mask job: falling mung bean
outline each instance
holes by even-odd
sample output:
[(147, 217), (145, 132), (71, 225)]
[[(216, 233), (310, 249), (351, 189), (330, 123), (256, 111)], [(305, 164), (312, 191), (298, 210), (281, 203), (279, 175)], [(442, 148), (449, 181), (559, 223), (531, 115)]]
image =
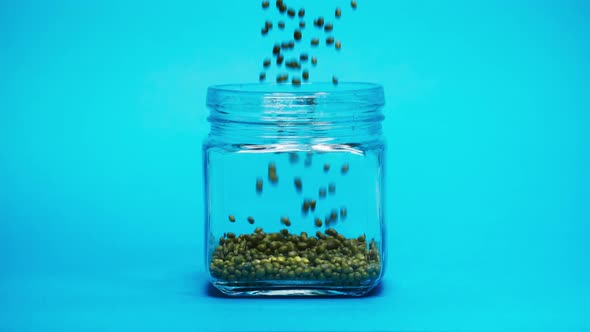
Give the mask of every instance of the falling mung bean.
[(297, 191), (300, 192), (302, 189), (302, 182), (301, 178), (297, 177), (294, 180), (294, 184)]
[(282, 217), (281, 219), (281, 223), (286, 226), (288, 227), (291, 226), (291, 222), (289, 218), (287, 217)]
[(330, 183), (328, 186), (328, 191), (330, 194), (334, 194), (335, 192), (335, 185), (334, 183)]
[[(275, 184), (278, 182), (278, 178), (276, 169), (276, 165), (273, 163), (269, 163), (268, 170), (268, 178), (271, 183)], [(286, 80), (285, 75), (284, 75), (280, 77), (282, 78), (280, 79)]]
[(306, 200), (305, 199), (302, 205), (302, 212), (304, 213), (308, 213), (308, 212), (310, 208), (310, 201)]
[(324, 18), (320, 16), (321, 17), (319, 17), (315, 20), (314, 21), (314, 25), (319, 28), (322, 28), (324, 24)]
[(310, 202), (310, 207), (312, 211), (315, 211), (317, 202), (315, 202), (317, 201), (312, 199)]
[(342, 167), (341, 172), (344, 174), (348, 172), (349, 168), (349, 164), (347, 163), (345, 163)]
[(337, 220), (338, 218), (338, 211), (336, 210), (332, 210), (330, 214), (330, 218), (331, 222), (333, 222)]
[(289, 160), (291, 164), (294, 164), (298, 162), (299, 158), (298, 154), (294, 152), (290, 152), (292, 153), (289, 153)]

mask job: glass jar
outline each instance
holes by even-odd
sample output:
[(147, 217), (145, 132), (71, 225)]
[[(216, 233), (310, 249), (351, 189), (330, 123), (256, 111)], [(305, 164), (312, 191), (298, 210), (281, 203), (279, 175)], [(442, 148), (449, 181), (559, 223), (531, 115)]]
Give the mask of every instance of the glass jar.
[(306, 84), (296, 87), (284, 84), (256, 84), (211, 86), (208, 90), (207, 105), (210, 110), (211, 131), (204, 145), (206, 264), (211, 283), (227, 295), (363, 295), (375, 287), (383, 275), (385, 249), (383, 195), (384, 167), (384, 145), (382, 130), (384, 95), (381, 85), (365, 83), (342, 83), (336, 86), (329, 84)]

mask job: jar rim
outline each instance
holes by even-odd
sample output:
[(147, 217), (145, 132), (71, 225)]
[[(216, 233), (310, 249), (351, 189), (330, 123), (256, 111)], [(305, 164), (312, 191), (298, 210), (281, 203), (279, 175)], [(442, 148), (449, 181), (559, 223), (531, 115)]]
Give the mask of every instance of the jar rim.
[(242, 95), (247, 94), (249, 95), (254, 94), (259, 95), (272, 94), (275, 96), (278, 94), (290, 97), (313, 94), (346, 95), (357, 93), (369, 93), (382, 91), (383, 87), (380, 84), (367, 82), (341, 82), (336, 85), (332, 83), (324, 82), (317, 83), (303, 83), (297, 87), (291, 84), (281, 83), (255, 83), (233, 84), (227, 84), (213, 85), (209, 87), (209, 92), (217, 93), (230, 94), (234, 93)]
[(208, 120), (211, 124), (211, 137), (225, 138), (232, 136), (236, 141), (239, 134), (242, 141), (262, 138), (267, 141), (271, 139), (283, 142), (290, 140), (310, 139), (328, 141), (370, 141), (381, 134), (381, 122), (384, 118), (382, 108), (385, 102), (383, 89), (381, 85), (373, 83), (346, 83), (335, 85), (331, 83), (312, 83), (295, 86), (288, 84), (265, 83), (216, 85), (209, 87), (206, 104), (210, 111)]

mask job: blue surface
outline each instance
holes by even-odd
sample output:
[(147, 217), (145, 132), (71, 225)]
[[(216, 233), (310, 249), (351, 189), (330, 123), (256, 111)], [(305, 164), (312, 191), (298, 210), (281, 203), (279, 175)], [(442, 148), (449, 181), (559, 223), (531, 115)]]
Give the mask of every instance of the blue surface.
[(204, 280), (201, 164), (200, 145), (207, 132), (205, 94), (207, 85), (255, 81), (271, 40), (258, 36), (263, 14), (257, 1), (133, 2), (99, 1), (3, 1), (0, 5), (0, 331), (161, 330), (354, 330), (455, 331), (590, 330), (590, 203), (590, 45), (589, 6), (587, 1), (360, 1), (356, 14), (346, 10), (338, 27), (344, 47), (311, 73), (327, 81), (336, 72), (342, 81), (371, 81), (383, 84), (386, 92), (386, 128), (389, 145), (387, 195), (389, 240), (388, 273), (380, 291), (371, 297), (356, 299), (226, 299), (208, 291)]

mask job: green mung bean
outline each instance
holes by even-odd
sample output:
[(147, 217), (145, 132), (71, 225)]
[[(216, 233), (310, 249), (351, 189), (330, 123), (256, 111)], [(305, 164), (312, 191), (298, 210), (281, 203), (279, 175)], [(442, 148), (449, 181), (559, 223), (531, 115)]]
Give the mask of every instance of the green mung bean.
[(342, 166), (341, 171), (344, 174), (348, 172), (349, 168), (349, 164), (347, 163), (346, 163)]
[(330, 218), (329, 216), (331, 222), (333, 222), (337, 221), (338, 217), (338, 211), (336, 210), (332, 210), (330, 214)]
[(330, 228), (325, 230), (325, 234), (330, 236), (335, 237), (339, 234), (338, 233), (334, 228)]
[[(271, 183), (275, 184), (278, 182), (278, 178), (275, 164), (271, 162), (268, 167), (268, 177)], [(282, 75), (281, 77), (280, 75), (281, 81), (287, 80), (286, 79), (286, 75)]]
[(291, 226), (291, 222), (289, 218), (287, 217), (282, 217), (281, 219), (281, 223), (288, 227)]
[(294, 183), (296, 190), (300, 192), (302, 189), (302, 182), (301, 178), (297, 177), (294, 179)]
[(316, 218), (315, 221), (315, 226), (320, 227), (321, 227), (323, 223), (322, 222), (321, 218)]
[(318, 17), (315, 21), (314, 19), (314, 24), (315, 26), (320, 28), (323, 27), (324, 23), (324, 18), (320, 16), (321, 17)]

